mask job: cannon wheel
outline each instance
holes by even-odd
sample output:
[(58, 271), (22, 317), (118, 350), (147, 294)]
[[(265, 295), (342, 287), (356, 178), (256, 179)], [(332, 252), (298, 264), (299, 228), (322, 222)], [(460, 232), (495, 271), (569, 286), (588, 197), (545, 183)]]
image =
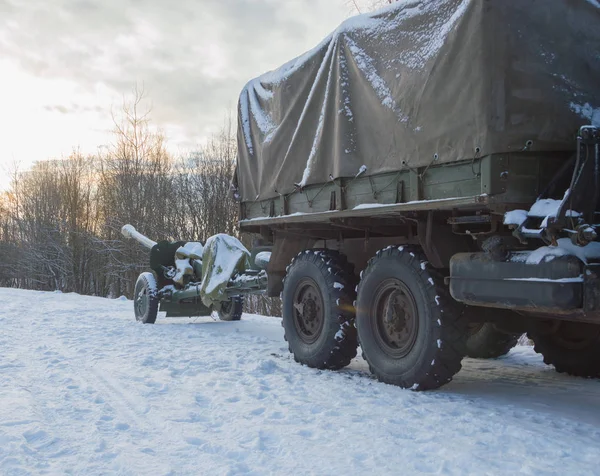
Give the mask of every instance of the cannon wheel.
[(225, 321), (240, 321), (243, 311), (243, 296), (234, 296), (228, 301), (222, 303), (221, 308), (217, 313), (220, 320)]
[(154, 324), (157, 317), (159, 301), (158, 294), (158, 290), (155, 277), (151, 272), (143, 272), (138, 278), (136, 282), (134, 294), (134, 311), (136, 320), (145, 324)]

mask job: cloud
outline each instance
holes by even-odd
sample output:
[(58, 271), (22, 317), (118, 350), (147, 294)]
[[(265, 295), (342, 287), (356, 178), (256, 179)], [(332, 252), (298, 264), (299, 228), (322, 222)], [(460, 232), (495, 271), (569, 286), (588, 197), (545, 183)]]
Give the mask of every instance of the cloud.
[(61, 105), (47, 105), (43, 107), (45, 108), (44, 109), (49, 112), (57, 112), (63, 114), (68, 114), (69, 112), (73, 112), (73, 110), (66, 107), (67, 106)]
[[(239, 92), (248, 80), (283, 63), (313, 46), (347, 16), (348, 10), (343, 0), (183, 0), (175, 2), (160, 0), (15, 0), (0, 0), (0, 56), (17, 62), (24, 71), (38, 78), (71, 81), (93, 95), (100, 85), (112, 91), (116, 98), (131, 91), (135, 84), (143, 84), (153, 104), (152, 119), (159, 124), (170, 124), (192, 143), (202, 138), (222, 125), (227, 109), (235, 109)], [(56, 104), (49, 97), (45, 109), (62, 114), (81, 113), (75, 104)], [(97, 104), (89, 107), (109, 110), (111, 105)]]
[(43, 106), (43, 110), (50, 112), (54, 112), (62, 114), (70, 114), (77, 113), (75, 114), (86, 113), (99, 113), (101, 114), (105, 112), (105, 109), (99, 106), (89, 106), (73, 103), (71, 104), (47, 104)]

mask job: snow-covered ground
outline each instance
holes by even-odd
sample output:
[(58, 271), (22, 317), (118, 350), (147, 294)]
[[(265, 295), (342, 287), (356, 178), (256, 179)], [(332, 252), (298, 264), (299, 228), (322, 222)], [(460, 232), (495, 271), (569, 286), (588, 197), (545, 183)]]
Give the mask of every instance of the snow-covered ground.
[(347, 370), (336, 372), (318, 371), (297, 365), (286, 351), (279, 319), (248, 315), (239, 323), (215, 322), (209, 318), (160, 320), (152, 327), (135, 323), (131, 302), (63, 294), (35, 292), (0, 288), (0, 474), (15, 474), (260, 474), (475, 474), (598, 474), (600, 457), (600, 382), (562, 376), (545, 366), (529, 347), (518, 347), (500, 361), (468, 361), (452, 383), (435, 392), (416, 393), (379, 383), (371, 378), (362, 359), (355, 360)]

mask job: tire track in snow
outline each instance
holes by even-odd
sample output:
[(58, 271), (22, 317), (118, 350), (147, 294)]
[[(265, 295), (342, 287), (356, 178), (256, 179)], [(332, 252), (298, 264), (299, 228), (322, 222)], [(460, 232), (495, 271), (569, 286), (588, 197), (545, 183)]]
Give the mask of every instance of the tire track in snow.
[[(247, 316), (241, 323), (197, 322), (189, 326), (187, 320), (162, 320), (155, 326), (138, 326), (133, 320), (130, 303), (78, 296), (0, 289), (0, 297), (10, 302), (0, 313), (1, 340), (6, 346), (5, 368), (15, 415), (0, 410), (0, 431), (27, 443), (21, 433), (38, 427), (82, 453), (46, 458), (44, 469), (20, 445), (0, 446), (1, 474), (8, 468), (40, 472), (100, 474), (176, 473), (181, 474), (297, 474), (384, 474), (428, 472), (447, 474), (597, 474), (600, 435), (597, 421), (600, 390), (598, 382), (573, 379), (548, 371), (528, 349), (511, 353), (507, 359), (493, 362), (465, 361), (464, 369), (449, 386), (433, 393), (417, 394), (379, 383), (366, 374), (363, 360), (357, 359), (343, 372), (318, 371), (297, 365), (283, 349), (278, 320)], [(41, 455), (48, 440), (32, 431), (28, 436)], [(47, 314), (29, 314), (31, 300)], [(24, 328), (33, 322), (39, 323), (29, 335)], [(45, 394), (33, 396), (18, 385)], [(117, 423), (129, 423), (129, 429), (116, 430)], [(25, 409), (37, 405), (41, 415)]]
[[(167, 462), (174, 451), (187, 462), (178, 466), (177, 473), (194, 474), (198, 471), (194, 462), (198, 455), (202, 455), (203, 466), (208, 474), (220, 473), (227, 460), (242, 461), (246, 455), (214, 440), (226, 418), (212, 425), (210, 436), (199, 435), (193, 431), (195, 424), (201, 422), (203, 418), (197, 415), (213, 409), (198, 389), (193, 399), (183, 406), (188, 412), (187, 425), (185, 419), (168, 418), (164, 420), (153, 418), (152, 411), (156, 410), (155, 406), (148, 404), (143, 389), (149, 389), (148, 395), (162, 395), (163, 389), (153, 378), (155, 374), (167, 371), (170, 375), (169, 383), (175, 386), (188, 377), (192, 377), (203, 362), (191, 356), (185, 348), (171, 348), (172, 356), (167, 360), (154, 358), (154, 352), (172, 345), (172, 336), (164, 343), (163, 331), (181, 333), (175, 328), (155, 326), (151, 329), (128, 321), (125, 327), (134, 332), (133, 339), (119, 328), (111, 328), (119, 321), (107, 321), (105, 330), (83, 322), (77, 324), (80, 329), (75, 330), (67, 326), (56, 325), (49, 336), (54, 351), (63, 355), (64, 373), (72, 375), (84, 387), (92, 388), (102, 407), (109, 410), (99, 418), (99, 431), (109, 437), (112, 430), (117, 440), (112, 442), (113, 447), (132, 447), (127, 453), (137, 452), (136, 472), (145, 473), (167, 473), (173, 470)], [(124, 349), (120, 356), (126, 358), (129, 352), (144, 373), (135, 375), (115, 370), (115, 349)], [(220, 368), (226, 370), (229, 364), (227, 359), (217, 358), (221, 351), (209, 347), (210, 364), (203, 369), (204, 373)], [(93, 351), (93, 363), (83, 361), (80, 357), (80, 351), (89, 346)], [(211, 342), (216, 334), (209, 331), (201, 340)], [(146, 443), (152, 441), (160, 434), (160, 448)], [(148, 342), (139, 334), (145, 331), (154, 333)], [(241, 462), (233, 464), (243, 472), (250, 471)], [(106, 356), (103, 352), (105, 348), (110, 350)], [(127, 384), (124, 378), (135, 384)], [(111, 448), (107, 447), (106, 452), (111, 453)], [(115, 347), (116, 335), (119, 340)]]
[[(144, 418), (147, 406), (139, 410), (134, 401), (127, 393), (133, 393), (131, 388), (123, 388), (113, 379), (105, 377), (70, 347), (68, 338), (75, 330), (61, 322), (57, 327), (50, 325), (50, 319), (35, 317), (20, 322), (26, 335), (21, 335), (19, 352), (23, 361), (27, 361), (23, 376), (37, 376), (21, 384), (31, 396), (28, 405), (32, 417), (23, 428), (21, 448), (26, 456), (23, 467), (44, 469), (52, 466), (52, 461), (62, 458), (74, 458), (77, 462), (74, 469), (81, 474), (113, 468), (116, 473), (129, 474), (120, 448), (123, 444), (120, 440), (138, 447), (140, 455), (133, 459), (140, 470), (168, 472), (169, 467), (153, 456), (153, 449), (136, 445), (136, 437), (162, 431)], [(27, 343), (44, 343), (28, 349)], [(165, 435), (165, 440), (170, 440), (169, 435)]]
[[(98, 447), (103, 452), (116, 457), (114, 439), (124, 439), (137, 448), (144, 456), (140, 456), (136, 465), (139, 470), (169, 472), (170, 468), (162, 464), (155, 456), (155, 450), (147, 446), (137, 444), (138, 440), (149, 434), (163, 433), (164, 429), (155, 424), (155, 420), (146, 417), (151, 409), (144, 401), (142, 396), (137, 394), (134, 387), (125, 385), (114, 378), (108, 376), (93, 366), (84, 362), (69, 350), (69, 346), (65, 343), (63, 331), (52, 333), (53, 352), (62, 356), (62, 361), (65, 366), (64, 372), (69, 374), (78, 383), (76, 387), (80, 389), (87, 388), (80, 393), (81, 398), (90, 405), (100, 408), (100, 414), (94, 416), (97, 430), (103, 438)], [(165, 443), (177, 440), (176, 436), (171, 433), (165, 433), (162, 439)]]
[(15, 415), (27, 414), (28, 418), (10, 422), (13, 441), (19, 441), (24, 458), (15, 465), (9, 461), (7, 473), (19, 472), (19, 468), (36, 468), (42, 471), (51, 466), (53, 461), (63, 458), (76, 456), (83, 460), (93, 460), (93, 450), (89, 447), (100, 442), (91, 435), (86, 435), (77, 440), (65, 436), (64, 432), (57, 434), (56, 428), (70, 428), (66, 435), (83, 434), (81, 423), (76, 411), (81, 408), (81, 399), (72, 399), (73, 382), (70, 378), (63, 384), (55, 379), (63, 363), (60, 354), (40, 343), (39, 331), (50, 319), (43, 317), (41, 321), (24, 319), (9, 324), (9, 326), (20, 328), (20, 339), (13, 339), (13, 350), (22, 364), (22, 371), (14, 376), (18, 382), (14, 382), (22, 391), (19, 399), (3, 400)]

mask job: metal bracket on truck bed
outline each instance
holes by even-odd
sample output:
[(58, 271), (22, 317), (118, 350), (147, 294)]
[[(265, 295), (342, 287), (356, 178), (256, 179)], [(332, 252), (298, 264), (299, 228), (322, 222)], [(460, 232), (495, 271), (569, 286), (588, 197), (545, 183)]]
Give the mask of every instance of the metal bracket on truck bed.
[[(598, 236), (595, 228), (598, 220), (597, 212), (600, 195), (600, 128), (591, 126), (585, 126), (580, 128), (577, 140), (577, 151), (570, 185), (564, 196), (555, 216), (549, 216), (540, 224), (535, 225), (535, 218), (529, 218), (515, 231), (515, 235), (523, 242), (530, 238), (541, 239), (548, 243), (555, 244), (560, 235), (566, 233), (577, 246), (584, 246), (591, 242), (596, 240)], [(549, 198), (543, 196), (539, 198)]]
[[(575, 242), (580, 245), (584, 245), (594, 240), (597, 236), (589, 226), (596, 223), (596, 212), (600, 195), (600, 128), (591, 126), (585, 126), (580, 128), (577, 140), (577, 157), (575, 167), (569, 188), (555, 218), (549, 218), (547, 227), (550, 233), (560, 231), (564, 229), (569, 229), (577, 236), (573, 237)], [(577, 227), (572, 226), (573, 220), (567, 214), (572, 210), (580, 213), (583, 224), (579, 223)]]

